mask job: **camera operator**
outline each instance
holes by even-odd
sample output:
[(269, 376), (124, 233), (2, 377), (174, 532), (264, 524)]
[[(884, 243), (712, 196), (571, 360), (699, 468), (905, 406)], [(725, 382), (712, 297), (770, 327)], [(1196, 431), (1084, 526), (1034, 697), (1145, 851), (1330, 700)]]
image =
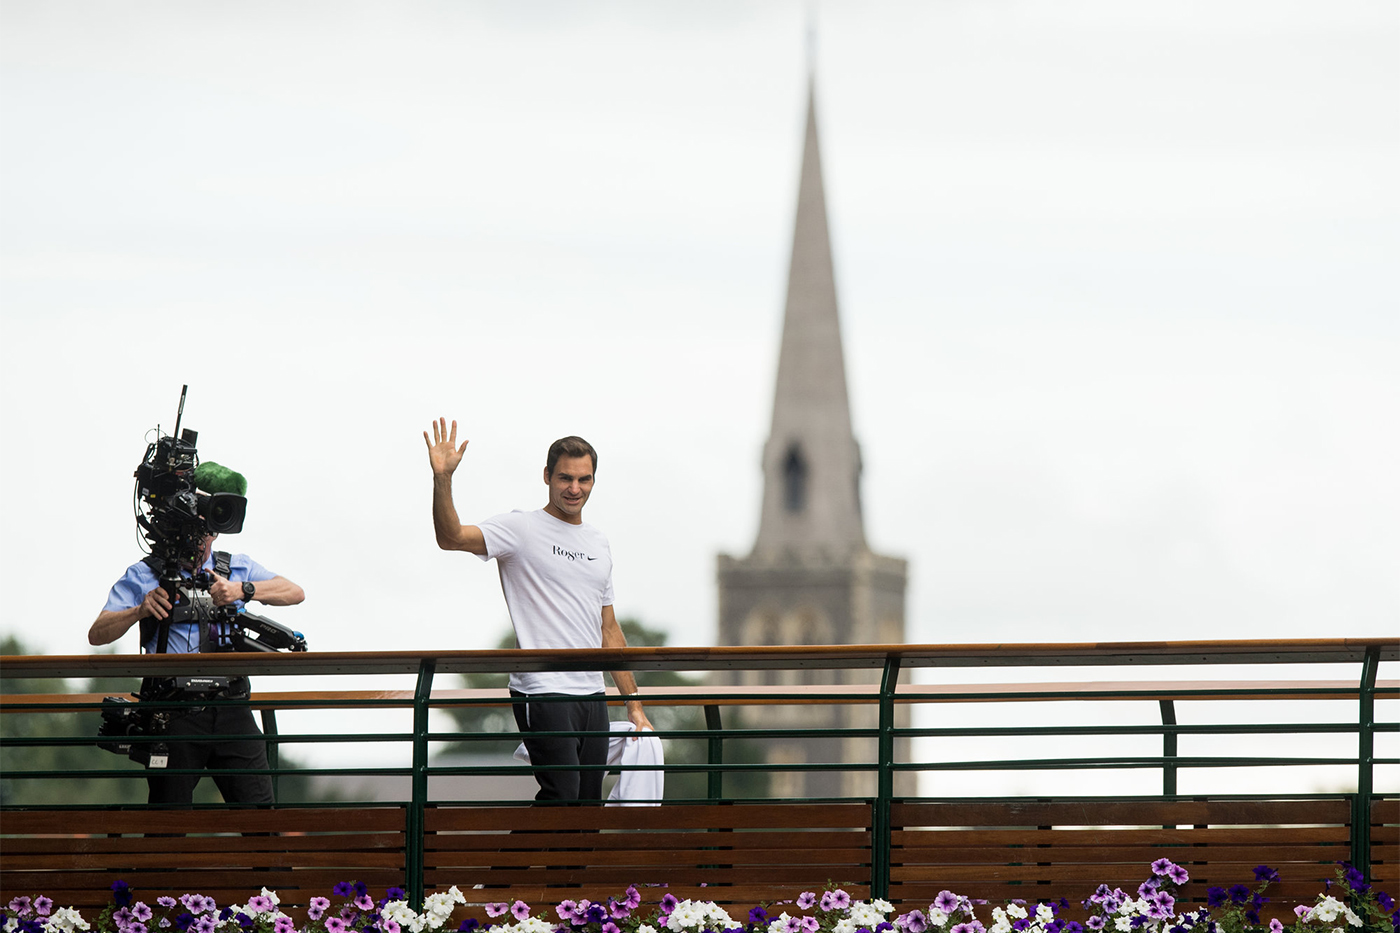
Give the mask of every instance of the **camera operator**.
[[(159, 585), (162, 571), (171, 576), (158, 557), (150, 557), (131, 565), (110, 590), (105, 606), (89, 629), (89, 643), (95, 646), (113, 643), (140, 622), (141, 650), (146, 653), (194, 653), (215, 649), (227, 622), (207, 607), (242, 607), (247, 602), (255, 601), (276, 606), (296, 605), (305, 599), (302, 588), (244, 555), (213, 551), (215, 533), (204, 534), (200, 562), (186, 561), (178, 567), (179, 577), (189, 579), (202, 570), (212, 575), (206, 589), (182, 587), (179, 601)], [(207, 740), (169, 743), (168, 769), (268, 769), (266, 746), (262, 739), (222, 737), (255, 735), (260, 732), (249, 707), (209, 706), (176, 710), (165, 730), (168, 734), (208, 736)], [(264, 774), (219, 774), (212, 776), (226, 803), (271, 804), (273, 799), (271, 778)], [(148, 769), (148, 800), (150, 804), (191, 805), (200, 774), (160, 775), (156, 769)], [(247, 678), (235, 677), (219, 698), (247, 698), (249, 689)], [(203, 473), (205, 464), (193, 476), (199, 494), (225, 492)]]

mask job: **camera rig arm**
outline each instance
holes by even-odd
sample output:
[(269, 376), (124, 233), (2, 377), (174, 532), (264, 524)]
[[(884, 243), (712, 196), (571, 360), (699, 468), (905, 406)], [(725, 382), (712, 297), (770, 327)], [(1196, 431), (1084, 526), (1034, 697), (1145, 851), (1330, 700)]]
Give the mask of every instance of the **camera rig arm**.
[(308, 648), (305, 638), (302, 634), (263, 616), (245, 611), (236, 614), (231, 620), (233, 628), (232, 640), (233, 650), (272, 652), (280, 651), (305, 652)]

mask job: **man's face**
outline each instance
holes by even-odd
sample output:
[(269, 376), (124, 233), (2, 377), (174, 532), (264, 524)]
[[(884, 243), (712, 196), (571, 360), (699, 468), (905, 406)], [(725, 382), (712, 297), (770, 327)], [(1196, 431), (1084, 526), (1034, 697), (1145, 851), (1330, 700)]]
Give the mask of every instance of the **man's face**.
[(592, 458), (588, 456), (576, 457), (563, 456), (557, 462), (552, 475), (546, 473), (545, 480), (549, 487), (549, 503), (556, 515), (567, 520), (579, 520), (583, 507), (590, 495), (594, 480)]

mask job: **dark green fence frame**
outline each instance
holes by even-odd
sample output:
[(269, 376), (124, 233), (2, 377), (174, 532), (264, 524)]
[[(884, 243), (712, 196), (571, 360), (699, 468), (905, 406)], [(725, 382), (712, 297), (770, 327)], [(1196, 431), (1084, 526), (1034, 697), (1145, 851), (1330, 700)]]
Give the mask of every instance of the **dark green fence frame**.
[[(1370, 870), (1370, 807), (1376, 795), (1375, 767), (1400, 765), (1400, 758), (1376, 756), (1377, 733), (1400, 733), (1400, 722), (1377, 722), (1375, 700), (1400, 698), (1400, 685), (1379, 682), (1380, 663), (1400, 660), (1400, 642), (1383, 639), (1103, 643), (1099, 644), (830, 646), (737, 648), (639, 648), (572, 651), (360, 652), (159, 656), (81, 655), (0, 658), (6, 701), (0, 715), (14, 716), (95, 708), (92, 698), (27, 697), (13, 690), (20, 679), (161, 676), (184, 674), (355, 677), (389, 674), (417, 676), (411, 696), (345, 697), (331, 705), (347, 708), (412, 707), (412, 733), (287, 735), (278, 731), (275, 710), (262, 709), (273, 779), (288, 772), (279, 767), (277, 747), (290, 742), (411, 742), (411, 768), (305, 769), (314, 775), (411, 775), (411, 799), (407, 801), (407, 874), (415, 903), (423, 897), (423, 834), (430, 774), (529, 774), (530, 766), (460, 768), (432, 765), (429, 746), (467, 736), (430, 730), (429, 710), (456, 705), (509, 702), (504, 695), (433, 698), (438, 676), (484, 672), (617, 669), (728, 672), (789, 670), (860, 672), (879, 683), (856, 689), (817, 685), (782, 688), (719, 687), (644, 691), (648, 703), (701, 705), (706, 729), (663, 733), (666, 738), (704, 742), (706, 763), (667, 766), (666, 771), (707, 773), (707, 800), (724, 800), (723, 774), (752, 770), (863, 770), (875, 773), (877, 792), (871, 799), (872, 894), (883, 897), (889, 892), (891, 819), (896, 773), (967, 770), (1161, 769), (1163, 798), (1176, 797), (1178, 771), (1189, 768), (1338, 765), (1356, 768), (1356, 791), (1352, 799), (1352, 862), (1364, 871)], [(936, 685), (900, 685), (901, 674), (915, 668), (1153, 667), (1179, 665), (1276, 665), (1347, 664), (1360, 666), (1353, 693), (1359, 710), (1355, 722), (1183, 724), (1177, 722), (1175, 700), (1290, 699), (1339, 696), (1337, 686), (1300, 680), (1269, 685), (1223, 681), (1172, 688), (1171, 683), (1098, 689), (1083, 679), (1075, 689), (1045, 685), (966, 687), (954, 697)], [(918, 728), (897, 726), (898, 703), (1035, 701), (1157, 699), (1162, 725), (1039, 726)], [(1161, 756), (924, 762), (896, 760), (897, 739), (936, 736), (1124, 736), (1161, 734)], [(1183, 735), (1300, 734), (1355, 733), (1358, 743), (1355, 758), (1179, 756), (1177, 739)], [(869, 729), (724, 729), (721, 706), (781, 702), (786, 699), (805, 703), (878, 703), (877, 726)], [(876, 760), (775, 765), (725, 763), (724, 742), (740, 738), (823, 737), (833, 735), (875, 739)], [(47, 745), (93, 745), (93, 736), (1, 738), (8, 780), (69, 779), (74, 773), (23, 769), (18, 749)], [(278, 701), (283, 711), (327, 705), (326, 694), (307, 691)], [(79, 777), (131, 779), (142, 771), (109, 769), (80, 772)], [(248, 705), (248, 701), (219, 701), (228, 705)]]

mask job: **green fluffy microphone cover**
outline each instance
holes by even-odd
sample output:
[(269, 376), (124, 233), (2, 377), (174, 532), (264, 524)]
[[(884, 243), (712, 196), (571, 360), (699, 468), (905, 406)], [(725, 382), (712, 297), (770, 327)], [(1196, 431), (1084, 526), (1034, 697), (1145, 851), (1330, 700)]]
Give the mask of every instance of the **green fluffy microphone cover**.
[(243, 475), (212, 461), (206, 461), (199, 464), (194, 473), (194, 480), (197, 488), (209, 493), (231, 493), (246, 497), (247, 482)]

